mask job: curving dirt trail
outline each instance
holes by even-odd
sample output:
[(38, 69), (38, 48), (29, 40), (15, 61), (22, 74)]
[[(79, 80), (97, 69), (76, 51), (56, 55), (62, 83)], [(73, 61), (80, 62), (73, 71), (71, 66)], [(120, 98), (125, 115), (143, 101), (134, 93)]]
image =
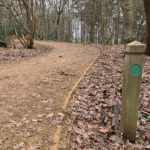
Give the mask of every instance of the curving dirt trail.
[(64, 115), (62, 111), (67, 104), (68, 100), (66, 100), (69, 94), (71, 93), (74, 86), (88, 67), (99, 55), (99, 51), (91, 46), (85, 45), (67, 43), (55, 42), (37, 41), (37, 43), (55, 47), (54, 51), (48, 54), (34, 58), (29, 59), (22, 61), (18, 63), (14, 62), (7, 64), (0, 64), (0, 150), (34, 150), (38, 149), (43, 150), (57, 149), (57, 141), (55, 141), (55, 137), (60, 136), (58, 130), (63, 120)]

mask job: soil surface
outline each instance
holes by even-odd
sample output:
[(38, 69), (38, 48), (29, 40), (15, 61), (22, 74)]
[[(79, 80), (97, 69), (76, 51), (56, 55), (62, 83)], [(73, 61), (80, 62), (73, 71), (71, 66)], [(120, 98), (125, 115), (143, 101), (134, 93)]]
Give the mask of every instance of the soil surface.
[[(62, 124), (63, 120), (65, 116), (63, 112), (63, 108), (67, 101), (65, 100), (72, 88), (76, 83), (82, 75), (85, 69), (97, 58), (99, 54), (99, 50), (90, 46), (76, 44), (56, 42), (50, 42), (38, 41), (36, 45), (38, 48), (47, 52), (45, 52), (33, 50), (33, 52), (28, 52), (25, 54), (20, 50), (14, 53), (11, 49), (5, 49), (1, 50), (1, 54), (7, 51), (7, 55), (3, 55), (0, 59), (0, 128), (0, 150), (34, 150), (38, 149), (43, 150), (50, 150), (52, 146), (56, 144), (54, 138), (57, 126)], [(45, 46), (46, 48), (42, 47)]]

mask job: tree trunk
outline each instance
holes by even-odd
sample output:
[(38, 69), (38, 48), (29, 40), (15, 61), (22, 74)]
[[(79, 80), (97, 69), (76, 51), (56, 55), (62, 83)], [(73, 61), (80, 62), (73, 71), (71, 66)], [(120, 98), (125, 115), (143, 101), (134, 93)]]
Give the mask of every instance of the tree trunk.
[(147, 39), (146, 42), (147, 40), (146, 54), (146, 55), (150, 56), (150, 0), (144, 0), (144, 4), (146, 17), (147, 25)]
[(29, 41), (27, 48), (32, 49), (34, 44), (34, 38), (30, 38)]
[(90, 42), (93, 43), (94, 43), (94, 33), (95, 35), (94, 31), (94, 27), (96, 27), (92, 24), (90, 27)]
[(122, 9), (123, 13), (124, 23), (124, 42), (125, 44), (133, 41), (136, 39), (136, 1), (134, 0), (121, 0)]
[(95, 31), (96, 17), (96, 0), (93, 0), (92, 3), (93, 7), (92, 5), (93, 9), (92, 16), (91, 20), (92, 18), (90, 25), (90, 42), (93, 43), (94, 43), (95, 39)]

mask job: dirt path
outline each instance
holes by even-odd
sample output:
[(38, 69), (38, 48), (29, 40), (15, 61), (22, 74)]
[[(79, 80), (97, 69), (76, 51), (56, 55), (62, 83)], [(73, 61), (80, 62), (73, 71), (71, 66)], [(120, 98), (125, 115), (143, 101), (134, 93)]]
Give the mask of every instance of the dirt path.
[(45, 150), (50, 150), (55, 144), (54, 134), (57, 137), (56, 132), (63, 121), (64, 114), (62, 113), (62, 109), (67, 103), (66, 99), (68, 95), (76, 83), (80, 78), (86, 69), (96, 59), (99, 54), (98, 50), (91, 48), (93, 47), (67, 43), (43, 42), (39, 42), (42, 44), (51, 45), (55, 47), (55, 49), (52, 53), (19, 62), (20, 63), (1, 64), (0, 67), (0, 150), (34, 150), (38, 149)]

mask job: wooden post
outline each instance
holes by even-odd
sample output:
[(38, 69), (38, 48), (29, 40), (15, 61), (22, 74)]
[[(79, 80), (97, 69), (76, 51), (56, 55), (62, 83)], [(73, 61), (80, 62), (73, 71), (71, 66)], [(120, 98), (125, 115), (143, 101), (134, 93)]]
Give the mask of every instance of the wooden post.
[(138, 113), (138, 106), (140, 91), (140, 85), (142, 73), (143, 60), (144, 56), (145, 49), (145, 45), (136, 41), (126, 45), (125, 60), (124, 77), (123, 81), (122, 106), (121, 127), (121, 131), (123, 134), (123, 138), (128, 140), (133, 143), (135, 142), (136, 136), (137, 125)]

